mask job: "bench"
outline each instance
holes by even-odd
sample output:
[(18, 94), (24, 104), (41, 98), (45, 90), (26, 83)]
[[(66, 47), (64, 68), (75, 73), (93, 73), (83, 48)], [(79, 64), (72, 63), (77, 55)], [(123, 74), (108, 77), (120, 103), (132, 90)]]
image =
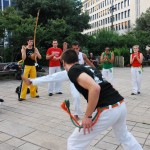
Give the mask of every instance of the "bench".
[(15, 75), (16, 74), (16, 70), (4, 70), (4, 66), (8, 65), (6, 64), (8, 63), (0, 63), (0, 76), (3, 77), (8, 75), (10, 78), (11, 75)]

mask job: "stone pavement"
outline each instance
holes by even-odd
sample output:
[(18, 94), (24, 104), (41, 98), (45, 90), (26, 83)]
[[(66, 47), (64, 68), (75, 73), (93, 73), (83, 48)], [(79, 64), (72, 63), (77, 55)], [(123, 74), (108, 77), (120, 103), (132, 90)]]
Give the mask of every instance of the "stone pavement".
[[(69, 82), (63, 82), (63, 95), (55, 95), (49, 98), (47, 91), (47, 84), (40, 85), (38, 90), (40, 97), (39, 99), (33, 99), (28, 96), (26, 101), (20, 102), (17, 99), (17, 95), (15, 92), (16, 87), (20, 85), (20, 81), (8, 79), (0, 80), (0, 98), (4, 98), (5, 102), (4, 104), (0, 106), (0, 150), (66, 150), (67, 139), (73, 130), (74, 128), (68, 116), (60, 107), (61, 102), (66, 99), (72, 99), (69, 90)], [(135, 96), (131, 96), (130, 68), (114, 68), (114, 84), (115, 88), (119, 90), (121, 94), (125, 97), (128, 112), (127, 119), (127, 124), (128, 128), (136, 138), (143, 147), (144, 150), (150, 150), (150, 68), (145, 66), (143, 74), (143, 78), (141, 94)], [(114, 136), (110, 127), (109, 129), (101, 134), (93, 140), (87, 150), (122, 150), (122, 148), (117, 141)], [(82, 99), (81, 104), (84, 111), (85, 109), (86, 101)], [(71, 100), (71, 109), (73, 112), (73, 106)]]

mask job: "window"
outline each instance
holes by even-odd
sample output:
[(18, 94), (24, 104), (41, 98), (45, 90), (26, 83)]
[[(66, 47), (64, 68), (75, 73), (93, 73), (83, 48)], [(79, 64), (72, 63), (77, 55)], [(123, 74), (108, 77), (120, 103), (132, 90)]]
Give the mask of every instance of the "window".
[(125, 18), (127, 18), (127, 11), (125, 11)]
[(118, 15), (118, 20), (120, 20), (120, 12)]
[(118, 3), (118, 10), (120, 10), (120, 3)]
[(121, 3), (121, 10), (123, 7), (123, 0)]
[(115, 10), (117, 11), (117, 3), (115, 6)]
[(128, 0), (128, 7), (130, 4), (130, 0)]
[(124, 24), (122, 22), (122, 29), (124, 29)]
[(120, 24), (119, 22), (119, 25), (118, 30), (120, 30), (121, 29)]
[(116, 32), (118, 29), (118, 25), (116, 25)]
[(128, 28), (130, 28), (130, 19), (128, 22)]
[(125, 29), (127, 29), (127, 20), (125, 23)]
[(121, 19), (125, 18), (122, 16), (124, 15), (122, 11), (121, 14)]
[(109, 16), (107, 20), (108, 20), (108, 24), (110, 21)]
[(124, 0), (124, 7), (126, 7), (127, 0)]
[(107, 0), (107, 5), (109, 5), (109, 0)]
[(128, 17), (130, 17), (130, 8), (128, 11)]
[(105, 22), (107, 25), (107, 19), (106, 17)]
[(115, 16), (117, 22), (118, 18), (117, 13)]

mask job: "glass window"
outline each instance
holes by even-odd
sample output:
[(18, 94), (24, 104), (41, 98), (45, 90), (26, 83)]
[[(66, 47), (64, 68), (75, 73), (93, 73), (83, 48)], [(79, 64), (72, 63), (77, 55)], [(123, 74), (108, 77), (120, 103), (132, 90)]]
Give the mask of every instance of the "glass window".
[(121, 3), (121, 10), (123, 7), (123, 0)]
[(122, 16), (124, 15), (122, 11), (121, 14), (121, 19), (125, 18)]
[(124, 0), (124, 7), (126, 7), (127, 0)]
[(128, 28), (130, 28), (130, 19), (128, 22)]
[(122, 29), (124, 29), (124, 24), (122, 22)]
[(118, 3), (118, 10), (120, 10), (120, 3)]
[(128, 0), (128, 7), (130, 4), (130, 0)]
[(118, 20), (120, 20), (120, 12), (118, 15)]
[(125, 18), (127, 18), (127, 11), (125, 11)]
[(117, 13), (115, 16), (117, 22), (118, 18)]
[(128, 17), (130, 17), (130, 8), (128, 11)]

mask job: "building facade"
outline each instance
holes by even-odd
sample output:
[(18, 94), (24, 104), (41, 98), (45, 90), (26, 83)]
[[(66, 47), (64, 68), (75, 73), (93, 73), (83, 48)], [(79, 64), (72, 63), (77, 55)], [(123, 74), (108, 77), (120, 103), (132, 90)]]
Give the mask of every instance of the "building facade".
[(11, 6), (11, 0), (0, 0), (0, 7), (2, 11), (6, 8), (6, 7)]
[(146, 11), (150, 6), (150, 4), (149, 0), (84, 0), (83, 2), (83, 6), (82, 10), (83, 12), (87, 12), (89, 14), (90, 18), (89, 24), (91, 25), (91, 28), (82, 32), (85, 34), (87, 34), (91, 35), (95, 33), (100, 29), (104, 28), (108, 30), (112, 29), (120, 33), (121, 34), (125, 33), (129, 31), (133, 28), (135, 27), (135, 23), (137, 18), (140, 17), (141, 13)]

